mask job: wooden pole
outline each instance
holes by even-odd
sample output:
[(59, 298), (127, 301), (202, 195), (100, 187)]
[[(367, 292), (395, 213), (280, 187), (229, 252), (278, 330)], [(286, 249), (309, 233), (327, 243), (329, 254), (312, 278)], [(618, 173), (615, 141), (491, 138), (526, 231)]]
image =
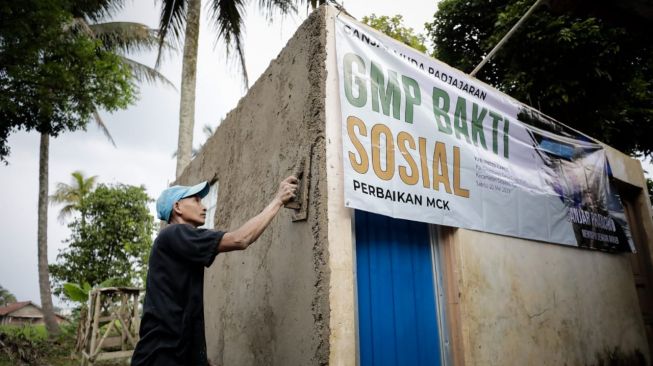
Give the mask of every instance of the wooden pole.
[(127, 301), (128, 294), (124, 292), (120, 294), (121, 296), (121, 305), (119, 314), (119, 318), (121, 323), (121, 350), (124, 351), (126, 350), (126, 345), (127, 335), (128, 329), (126, 329), (126, 325), (123, 319), (127, 314), (127, 310), (128, 299)]
[(134, 298), (133, 303), (133, 318), (131, 324), (132, 328), (133, 326), (133, 331), (135, 335), (135, 339), (137, 342), (139, 338), (140, 326), (140, 322), (138, 309), (139, 307), (139, 294), (138, 292), (133, 295)]
[(91, 342), (88, 348), (89, 361), (89, 365), (93, 366), (93, 356), (96, 342), (99, 331), (99, 318), (101, 306), (101, 292), (97, 291), (93, 293), (95, 304), (94, 303), (93, 323), (91, 331)]

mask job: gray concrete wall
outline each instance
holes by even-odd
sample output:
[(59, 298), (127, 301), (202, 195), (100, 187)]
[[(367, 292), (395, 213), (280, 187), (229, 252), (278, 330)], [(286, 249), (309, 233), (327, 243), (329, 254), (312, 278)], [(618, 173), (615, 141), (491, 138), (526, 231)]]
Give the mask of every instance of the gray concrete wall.
[(237, 106), (227, 117), (180, 178), (178, 183), (189, 184), (204, 180), (219, 180), (219, 190), (215, 221), (217, 229), (234, 229), (262, 210), (274, 196), (280, 181), (294, 171), (300, 159), (312, 153), (308, 217), (306, 221), (292, 222), (292, 210), (283, 209), (255, 244), (245, 251), (220, 254), (205, 275), (205, 314), (207, 349), (210, 360), (217, 365), (319, 365), (328, 363), (329, 341), (328, 269), (324, 123), (325, 40), (324, 9), (312, 14)]
[(638, 246), (647, 249), (635, 254), (628, 253), (612, 254), (467, 230), (447, 228), (440, 242), (446, 257), (447, 299), (454, 359), (461, 365), (595, 365), (607, 364), (640, 365), (638, 357), (644, 357), (649, 365), (651, 356), (631, 262), (638, 256), (646, 258), (652, 245), (653, 222), (648, 204), (641, 167), (638, 161), (606, 146), (614, 177), (622, 182), (641, 190), (633, 202), (635, 215), (629, 224), (640, 232)]
[(453, 351), (464, 352), (464, 365), (591, 365), (606, 364), (611, 354), (631, 361), (619, 364), (632, 364), (633, 357), (638, 353), (648, 358), (648, 347), (628, 254), (611, 254), (557, 245), (540, 243), (502, 236), (466, 230), (456, 230), (447, 244), (452, 246), (456, 272), (453, 295), (458, 294), (457, 303), (460, 315), (458, 329), (461, 333), (462, 348)]

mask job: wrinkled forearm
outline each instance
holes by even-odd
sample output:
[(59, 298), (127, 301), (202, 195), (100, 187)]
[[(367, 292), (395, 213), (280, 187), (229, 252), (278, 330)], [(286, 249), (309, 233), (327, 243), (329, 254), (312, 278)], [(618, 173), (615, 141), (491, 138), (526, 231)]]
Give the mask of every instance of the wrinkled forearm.
[(247, 222), (237, 229), (233, 231), (225, 233), (219, 245), (218, 250), (221, 252), (236, 250), (243, 250), (256, 241), (267, 227), (283, 205), (283, 203), (277, 198), (275, 198), (257, 215), (247, 221)]

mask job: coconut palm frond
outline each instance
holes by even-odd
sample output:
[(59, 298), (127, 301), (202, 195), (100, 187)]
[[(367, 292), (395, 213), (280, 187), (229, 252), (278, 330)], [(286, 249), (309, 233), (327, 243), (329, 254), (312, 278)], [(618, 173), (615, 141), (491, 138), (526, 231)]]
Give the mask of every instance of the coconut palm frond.
[(71, 216), (77, 209), (77, 205), (70, 204), (65, 206), (61, 209), (57, 218), (60, 223), (64, 224), (67, 218)]
[(76, 32), (80, 32), (94, 39), (95, 35), (88, 22), (88, 21), (83, 18), (79, 17), (72, 18), (72, 22), (64, 26), (64, 31), (66, 32), (71, 31)]
[(118, 147), (117, 146), (106, 125), (99, 114), (97, 110), (98, 109), (94, 109), (93, 114), (93, 116), (98, 126), (103, 133), (112, 144), (114, 147)]
[(71, 186), (67, 184), (61, 182), (57, 184), (57, 188), (53, 194), (49, 196), (50, 204), (54, 205), (67, 202), (75, 199), (75, 194), (70, 190)]
[(179, 41), (184, 30), (187, 4), (187, 0), (162, 0), (162, 6), (158, 36), (159, 47), (157, 56), (156, 67), (159, 66), (162, 56), (162, 50), (164, 49), (164, 45), (169, 33), (172, 33), (173, 39)]
[[(259, 8), (270, 22), (277, 11), (282, 15), (287, 14), (291, 12), (295, 13), (297, 12), (297, 8), (294, 1), (288, 0), (258, 0)], [(315, 1), (317, 0), (311, 0), (311, 3)]]
[(73, 12), (73, 16), (90, 19), (93, 23), (111, 16), (122, 10), (125, 4), (126, 0), (77, 0)]
[[(158, 48), (158, 32), (154, 29), (152, 29), (143, 24), (131, 22), (106, 22), (104, 23), (89, 24), (89, 28), (92, 30), (94, 37), (100, 39), (104, 47), (114, 50), (119, 50), (126, 53), (137, 51), (149, 51)], [(164, 48), (170, 48), (170, 43), (164, 43)]]
[[(76, 18), (75, 23), (79, 29), (101, 42), (103, 48), (114, 52), (129, 53), (135, 51), (145, 51), (154, 49), (157, 47), (166, 49), (171, 47), (167, 42), (159, 43), (158, 32), (140, 23), (128, 22), (109, 22), (89, 24), (86, 20), (80, 18)], [(145, 81), (152, 83), (157, 82), (162, 82), (175, 88), (171, 82), (157, 70), (119, 54), (122, 60), (129, 68), (135, 79), (140, 82)], [(93, 112), (94, 120), (103, 133), (115, 148), (117, 146), (105, 123), (96, 109)]]
[(248, 87), (248, 76), (246, 71), (244, 55), (242, 44), (242, 36), (243, 16), (245, 12), (245, 6), (246, 4), (244, 0), (215, 0), (211, 2), (211, 18), (218, 33), (217, 39), (221, 38), (225, 41), (227, 54), (229, 57), (230, 48), (234, 47), (238, 56), (244, 82)]
[(72, 187), (75, 193), (83, 197), (87, 194), (91, 192), (97, 180), (97, 175), (86, 178), (82, 171), (76, 171), (71, 174), (74, 179), (74, 184)]
[(205, 124), (202, 129), (202, 130), (207, 138), (209, 138), (213, 135), (215, 131), (213, 127), (207, 124)]
[(76, 171), (71, 174), (72, 177), (71, 184), (61, 183), (62, 182), (57, 183), (55, 191), (49, 198), (52, 205), (57, 204), (65, 204), (58, 216), (59, 221), (63, 224), (66, 218), (70, 216), (76, 211), (78, 211), (83, 200), (93, 189), (97, 180), (97, 176), (93, 176), (86, 178), (82, 171)]
[(175, 90), (177, 90), (174, 84), (156, 69), (143, 64), (126, 57), (122, 57), (123, 62), (129, 67), (133, 75), (137, 81), (141, 82), (145, 81), (149, 83), (161, 82), (163, 84), (171, 87)]
[(333, 5), (337, 8), (341, 7), (340, 6), (338, 2), (333, 0), (300, 0), (296, 2), (301, 5), (305, 4), (307, 12), (317, 9), (319, 6), (327, 3), (331, 3)]
[[(195, 158), (199, 152), (201, 148), (201, 146), (200, 145), (200, 149), (196, 148), (193, 147), (191, 150), (191, 154), (193, 158)], [(171, 156), (172, 159), (174, 159), (177, 157), (178, 153), (178, 151), (174, 151)]]
[(235, 42), (235, 47), (238, 54), (238, 59), (240, 62), (241, 70), (244, 84), (246, 89), (250, 88), (249, 87), (248, 75), (247, 73), (244, 53), (240, 37), (238, 37)]

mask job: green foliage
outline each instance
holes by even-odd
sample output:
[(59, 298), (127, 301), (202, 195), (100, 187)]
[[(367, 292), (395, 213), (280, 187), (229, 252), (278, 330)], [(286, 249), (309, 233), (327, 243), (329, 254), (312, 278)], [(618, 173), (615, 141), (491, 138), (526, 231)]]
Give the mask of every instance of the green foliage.
[[(94, 289), (87, 281), (82, 284), (68, 283), (63, 284), (63, 293), (69, 300), (83, 304), (84, 304), (89, 300), (90, 292)], [(100, 288), (116, 286), (120, 286), (124, 284), (123, 279), (119, 278), (111, 278), (106, 280), (95, 286), (95, 287)]]
[(372, 15), (363, 17), (362, 22), (383, 33), (421, 52), (425, 53), (428, 50), (424, 44), (425, 40), (424, 36), (420, 34), (415, 34), (413, 28), (403, 26), (403, 19), (402, 15), (396, 15), (392, 17), (386, 16), (377, 16), (373, 13)]
[[(653, 151), (653, 77), (653, 45), (647, 28), (621, 25), (588, 15), (567, 13), (555, 14), (548, 8), (541, 5), (477, 76), (506, 93), (577, 129), (628, 153), (651, 155)], [(520, 0), (443, 0), (433, 22), (426, 25), (429, 37), (433, 43), (435, 57), (465, 72), (470, 72), (526, 11), (533, 2)]]
[[(134, 52), (153, 51), (159, 47), (159, 42), (158, 31), (140, 23), (128, 22), (107, 22), (89, 23), (84, 16), (75, 19), (79, 29), (94, 39), (99, 41), (103, 49), (107, 51), (116, 53), (130, 70), (133, 78), (140, 83), (145, 82), (151, 83), (160, 82), (173, 88), (175, 88), (171, 81), (161, 74), (157, 69), (153, 68), (127, 57), (127, 54)], [(171, 44), (165, 43), (162, 46), (164, 50), (172, 49)]]
[(0, 329), (0, 359), (5, 358), (13, 363), (18, 362), (21, 364), (38, 364), (42, 357), (41, 352), (39, 352), (47, 341), (47, 333), (44, 326), (38, 328), (30, 326), (21, 327), (11, 326), (2, 326)]
[(72, 172), (72, 184), (68, 184), (59, 182), (56, 187), (55, 193), (49, 197), (50, 203), (53, 204), (63, 204), (64, 206), (60, 211), (58, 218), (63, 223), (66, 217), (70, 216), (76, 211), (78, 211), (84, 199), (93, 190), (98, 176), (92, 176), (85, 179), (83, 172), (79, 171)]
[(73, 12), (76, 8), (75, 1), (59, 0), (22, 0), (18, 1), (3, 1), (0, 7), (0, 122), (0, 161), (4, 161), (9, 153), (7, 140), (10, 133), (23, 129), (28, 131), (33, 130), (55, 136), (66, 130), (84, 129), (97, 107), (112, 111), (126, 107), (135, 100), (131, 70), (119, 56), (102, 46), (101, 40), (92, 37), (75, 27)]
[(61, 334), (55, 338), (50, 339), (44, 325), (30, 325), (18, 326), (4, 325), (0, 327), (0, 366), (8, 365), (45, 365), (60, 366), (69, 365), (76, 362), (70, 358), (71, 351), (74, 345), (76, 328), (72, 325), (63, 325)]
[(93, 288), (86, 282), (82, 285), (71, 283), (67, 283), (63, 284), (63, 292), (66, 297), (70, 300), (76, 302), (86, 303), (88, 300), (90, 291)]
[[(69, 246), (61, 251), (57, 257), (57, 263), (49, 266), (55, 287), (55, 294), (60, 295), (65, 289), (64, 283), (74, 284), (87, 293), (91, 286), (96, 286), (111, 278), (111, 285), (142, 285), (147, 271), (147, 263), (152, 241), (154, 222), (146, 204), (152, 201), (147, 195), (143, 187), (137, 187), (119, 184), (114, 186), (100, 184), (93, 192), (89, 193), (80, 205), (81, 217), (74, 220), (69, 226), (72, 232), (67, 242)], [(78, 298), (79, 292), (74, 292), (73, 297)]]
[(16, 298), (15, 297), (11, 292), (0, 285), (0, 306), (4, 306), (10, 303), (12, 303), (16, 302)]
[(7, 334), (11, 336), (18, 337), (34, 341), (46, 340), (48, 338), (48, 334), (46, 329), (44, 325), (40, 324), (41, 325), (0, 325), (0, 333)]
[(652, 206), (653, 206), (653, 180), (649, 178), (646, 178), (646, 181), (649, 198)]

